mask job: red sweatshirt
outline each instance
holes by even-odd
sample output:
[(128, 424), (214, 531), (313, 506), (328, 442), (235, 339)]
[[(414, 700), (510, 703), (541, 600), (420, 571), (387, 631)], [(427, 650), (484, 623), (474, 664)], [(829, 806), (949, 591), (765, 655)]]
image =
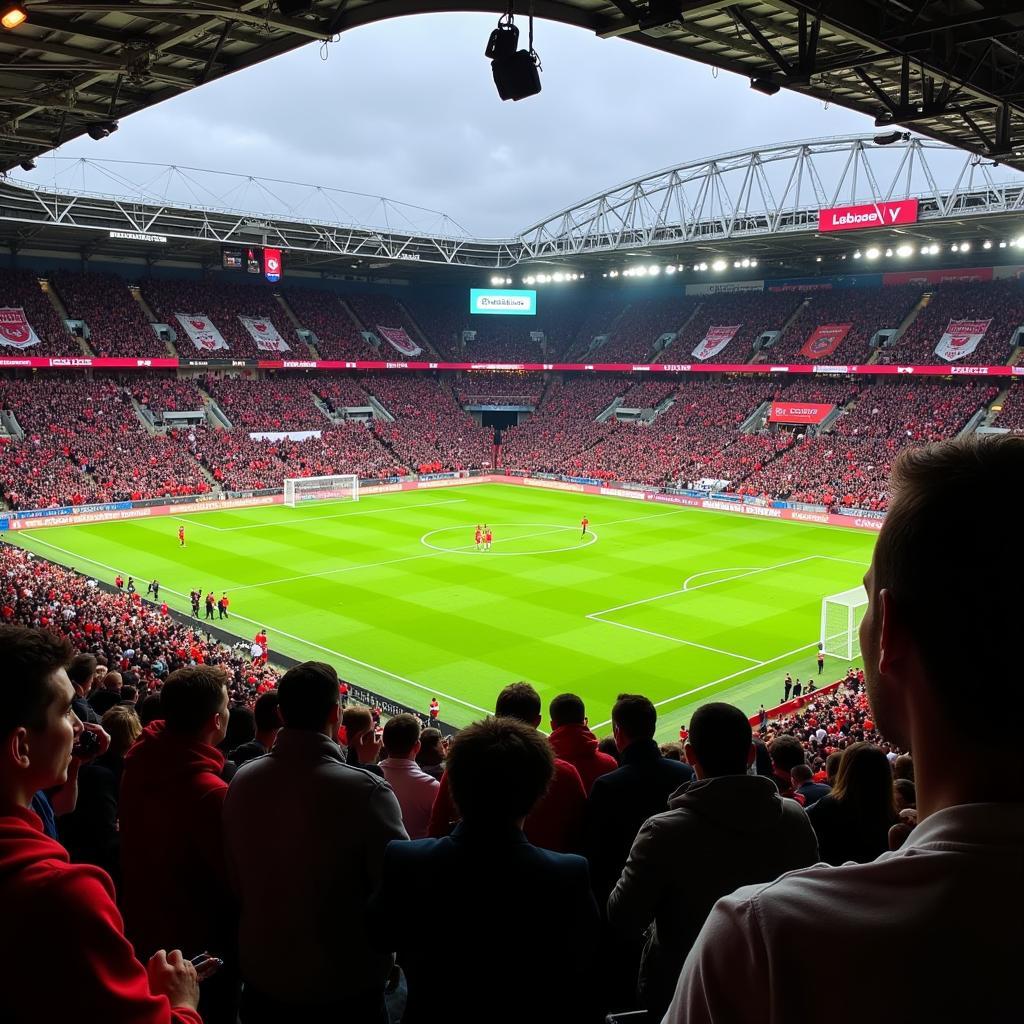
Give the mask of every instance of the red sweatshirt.
[(166, 996), (152, 994), (145, 969), (125, 937), (122, 920), (114, 901), (114, 890), (108, 874), (95, 866), (71, 863), (64, 847), (44, 834), (39, 818), (26, 808), (6, 806), (0, 810), (0, 899), (6, 926), (0, 930), (0, 962), (11, 984), (5, 986), (3, 1019), (14, 1021), (101, 1021), (105, 1024), (202, 1024), (199, 1014), (189, 1008), (172, 1009)]
[[(549, 789), (525, 820), (524, 832), (529, 842), (536, 846), (556, 852), (566, 853), (578, 851), (581, 847), (584, 808), (586, 803), (586, 794), (578, 772), (571, 764), (556, 758), (554, 775)], [(432, 810), (428, 833), (431, 838), (446, 837), (460, 817), (450, 794), (447, 771), (444, 771)]]
[(223, 850), (222, 809), (228, 785), (220, 776), (225, 760), (217, 748), (165, 731), (163, 721), (151, 723), (125, 757), (119, 805), (123, 876), (122, 901), (127, 932), (141, 956), (160, 948), (181, 948), (189, 957), (205, 951), (220, 955), (234, 943), (235, 919), (230, 903)]
[(571, 764), (577, 769), (587, 794), (589, 794), (596, 779), (605, 774), (618, 768), (620, 764), (610, 755), (599, 751), (597, 739), (587, 726), (580, 724), (570, 724), (556, 727), (549, 737), (549, 741), (557, 757)]

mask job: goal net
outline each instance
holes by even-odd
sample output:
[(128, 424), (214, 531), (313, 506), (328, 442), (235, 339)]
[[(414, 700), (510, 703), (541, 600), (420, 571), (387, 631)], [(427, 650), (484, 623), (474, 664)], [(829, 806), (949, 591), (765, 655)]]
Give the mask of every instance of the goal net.
[(820, 638), (823, 654), (852, 662), (860, 655), (859, 636), (859, 627), (867, 608), (868, 598), (862, 586), (824, 597), (822, 601)]
[(284, 505), (295, 508), (298, 504), (316, 501), (359, 501), (359, 487), (357, 475), (343, 474), (317, 477), (289, 478), (284, 479)]

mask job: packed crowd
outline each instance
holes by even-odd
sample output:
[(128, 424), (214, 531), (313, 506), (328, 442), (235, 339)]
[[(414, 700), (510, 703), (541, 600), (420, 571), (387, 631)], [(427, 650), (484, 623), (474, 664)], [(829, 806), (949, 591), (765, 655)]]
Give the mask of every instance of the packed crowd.
[(951, 320), (991, 321), (987, 333), (974, 351), (956, 362), (965, 365), (997, 365), (1006, 363), (1012, 351), (1011, 341), (1018, 328), (1024, 325), (1024, 294), (1017, 280), (1005, 280), (982, 283), (945, 283), (933, 287), (934, 294), (893, 347), (882, 350), (880, 360), (887, 363), (934, 364), (944, 362), (934, 352)]
[(39, 274), (27, 269), (0, 268), (0, 307), (23, 308), (25, 317), (39, 339), (39, 344), (23, 349), (0, 344), (0, 355), (25, 354), (44, 356), (57, 356), (80, 353), (79, 346), (57, 313), (52, 303), (42, 289)]
[(314, 396), (307, 378), (299, 376), (274, 375), (272, 389), (268, 389), (266, 380), (255, 377), (234, 377), (209, 374), (202, 378), (203, 386), (226, 415), (234, 428), (252, 432), (276, 432), (316, 430), (325, 428), (330, 422), (314, 401)]
[(1015, 384), (1008, 390), (992, 426), (1016, 433), (1024, 432), (1024, 389)]
[(101, 357), (165, 357), (169, 354), (165, 343), (158, 338), (139, 305), (132, 295), (124, 278), (112, 273), (94, 272), (82, 273), (59, 269), (50, 276), (50, 284), (60, 297), (70, 318), (84, 321), (89, 331), (87, 342), (92, 352)]
[[(913, 1024), (958, 1017), (994, 1023), (1014, 1019), (1018, 1006), (1017, 923), (1023, 910), (1020, 726), (995, 703), (963, 693), (979, 650), (1002, 649), (1017, 622), (1022, 572), (1013, 547), (1018, 513), (1009, 503), (978, 501), (1024, 474), (1024, 440), (1005, 439), (921, 448), (897, 461), (890, 516), (878, 537), (861, 634), (865, 665), (823, 693), (809, 686), (784, 717), (754, 716), (719, 700), (696, 705), (676, 744), (658, 746), (658, 709), (645, 695), (621, 693), (610, 708), (610, 736), (595, 736), (582, 697), (563, 692), (544, 705), (533, 685), (513, 682), (496, 695), (494, 711), (445, 740), (413, 714), (398, 713), (378, 730), (373, 710), (348, 704), (348, 686), (324, 663), (306, 661), (278, 677), (267, 665), (264, 630), (245, 653), (225, 649), (157, 607), (0, 545), (0, 793), (0, 902), (15, 923), (0, 936), (0, 955), (14, 979), (4, 1007), (13, 1020), (89, 1019), (140, 1024), (258, 1024), (274, 1021), (426, 1024), (443, 1017), (452, 1024), (536, 1020), (597, 1024), (610, 1012), (653, 1024), (741, 1024), (817, 1020), (824, 1004), (834, 1024), (860, 1024), (864, 1001), (847, 996), (851, 976), (913, 993), (898, 1015)], [(411, 901), (423, 898), (443, 917), (444, 928), (422, 927)], [(794, 970), (794, 949), (829, 951), (807, 970)], [(494, 913), (494, 887), (525, 902)], [(953, 531), (960, 539), (937, 560), (934, 547)], [(53, 984), (53, 956), (63, 956), (62, 984)], [(977, 928), (979, 906), (1000, 909)]]
[(137, 402), (150, 410), (159, 421), (165, 412), (181, 412), (202, 411), (205, 406), (205, 400), (198, 388), (196, 378), (181, 378), (165, 375), (140, 377), (134, 375), (125, 378), (123, 382)]
[[(367, 330), (377, 334), (379, 326), (388, 329), (404, 329), (410, 341), (419, 347), (423, 348), (421, 337), (417, 326), (398, 299), (386, 294), (377, 292), (353, 294), (347, 297), (348, 304), (359, 320)], [(380, 337), (381, 345), (380, 353), (377, 358), (387, 359), (404, 358), (385, 338)]]
[(283, 288), (283, 295), (294, 315), (303, 328), (312, 332), (316, 339), (315, 346), (321, 358), (328, 360), (369, 360), (381, 358), (376, 348), (362, 337), (358, 326), (335, 292), (319, 289), (292, 286)]
[(544, 381), (542, 376), (536, 373), (489, 371), (474, 371), (460, 374), (455, 385), (460, 404), (484, 403), (515, 404), (537, 404), (544, 389)]
[(647, 363), (661, 335), (679, 332), (692, 315), (697, 304), (697, 300), (686, 297), (680, 293), (640, 299), (629, 304), (617, 318), (614, 326), (608, 333), (608, 341), (587, 358), (606, 363), (632, 362)]
[[(806, 303), (794, 318), (781, 339), (769, 349), (767, 355), (773, 362), (792, 363), (862, 364), (867, 362), (873, 353), (868, 344), (878, 330), (898, 329), (921, 296), (921, 287), (914, 285), (879, 288), (853, 288), (811, 292)], [(850, 324), (851, 328), (832, 353), (807, 355), (800, 353), (817, 327), (832, 324)]]

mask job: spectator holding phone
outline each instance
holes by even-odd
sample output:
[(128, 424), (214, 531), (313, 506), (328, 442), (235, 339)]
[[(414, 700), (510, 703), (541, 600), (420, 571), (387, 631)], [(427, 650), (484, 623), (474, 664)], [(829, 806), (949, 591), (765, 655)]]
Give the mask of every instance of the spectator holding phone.
[[(84, 729), (71, 707), (75, 692), (65, 671), (74, 653), (67, 641), (47, 632), (16, 626), (1, 626), (0, 631), (0, 663), (5, 667), (0, 688), (0, 903), (4, 908), (6, 927), (0, 931), (0, 956), (6, 976), (17, 981), (5, 987), (4, 1017), (13, 1020), (92, 1020), (113, 1024), (199, 1024), (197, 970), (183, 959), (180, 951), (158, 950), (144, 968), (126, 939), (109, 875), (94, 866), (71, 864), (64, 847), (43, 833), (40, 820), (29, 808), (35, 792), (66, 788), (73, 748)], [(59, 983), (55, 983), (55, 952), (59, 957)]]

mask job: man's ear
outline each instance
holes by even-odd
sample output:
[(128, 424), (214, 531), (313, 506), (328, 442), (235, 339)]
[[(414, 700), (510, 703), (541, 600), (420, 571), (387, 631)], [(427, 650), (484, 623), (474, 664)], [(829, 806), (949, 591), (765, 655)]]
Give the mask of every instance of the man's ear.
[(878, 671), (884, 675), (898, 674), (905, 666), (909, 653), (910, 638), (898, 607), (890, 590), (884, 589), (879, 592), (878, 599), (880, 610), (880, 628), (878, 658)]
[(340, 725), (342, 717), (343, 711), (340, 704), (334, 704), (331, 708), (328, 721), (330, 725), (336, 727)]
[(30, 767), (30, 755), (28, 729), (20, 725), (10, 733), (6, 738), (3, 745), (3, 755), (8, 764), (23, 770)]
[(756, 748), (752, 741), (748, 751), (746, 761), (747, 766), (750, 767), (754, 763), (756, 755)]
[(683, 746), (683, 755), (686, 763), (692, 766), (697, 765), (697, 759), (695, 751), (691, 743), (686, 741)]

